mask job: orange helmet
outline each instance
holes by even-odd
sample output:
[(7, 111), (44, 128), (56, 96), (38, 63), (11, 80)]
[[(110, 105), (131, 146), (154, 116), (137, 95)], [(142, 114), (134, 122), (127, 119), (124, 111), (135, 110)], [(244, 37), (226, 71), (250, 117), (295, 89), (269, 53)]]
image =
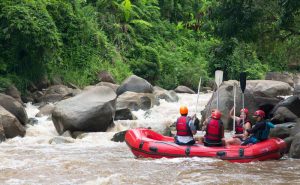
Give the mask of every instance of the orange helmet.
[(221, 114), (222, 115), (220, 111), (216, 109), (215, 111), (211, 113), (211, 117), (218, 120), (221, 118)]
[(185, 106), (181, 106), (180, 109), (180, 114), (182, 114), (183, 115), (188, 114), (188, 108)]
[(262, 110), (257, 110), (256, 112), (255, 110), (254, 116), (260, 116), (262, 118), (266, 117), (265, 116), (265, 112)]
[(240, 112), (240, 113), (244, 112), (247, 116), (248, 115), (248, 111), (249, 112), (247, 108), (243, 108), (245, 109), (241, 109)]

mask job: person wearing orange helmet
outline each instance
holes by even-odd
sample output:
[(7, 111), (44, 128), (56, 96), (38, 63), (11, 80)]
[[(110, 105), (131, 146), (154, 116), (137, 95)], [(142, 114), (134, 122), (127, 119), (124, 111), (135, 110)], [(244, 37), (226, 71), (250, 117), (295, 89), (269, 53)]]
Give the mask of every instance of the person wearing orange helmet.
[(240, 145), (242, 141), (246, 139), (248, 137), (248, 133), (246, 131), (247, 129), (251, 129), (252, 125), (249, 119), (248, 118), (248, 114), (249, 112), (247, 108), (241, 109), (240, 112), (240, 116), (238, 117), (234, 115), (233, 114), (233, 108), (232, 108), (229, 113), (231, 118), (234, 120), (235, 120), (235, 134), (233, 137), (226, 140), (226, 145)]
[(269, 133), (271, 128), (274, 128), (274, 126), (271, 122), (267, 122), (265, 119), (265, 112), (262, 110), (256, 110), (253, 116), (256, 120), (256, 123), (253, 128), (249, 129), (246, 130), (247, 134), (250, 135), (246, 140), (242, 142), (242, 145), (253, 144), (257, 143), (264, 140), (268, 139)]
[(207, 146), (223, 146), (224, 144), (224, 128), (223, 123), (220, 118), (221, 118), (222, 113), (218, 110), (214, 110), (211, 114), (211, 116), (208, 120), (208, 123), (206, 127), (206, 133), (204, 136), (204, 145)]
[(196, 128), (195, 127), (193, 119), (191, 117), (187, 116), (188, 114), (188, 108), (185, 106), (181, 106), (180, 108), (180, 112), (181, 116), (177, 119), (176, 123), (176, 127), (177, 133), (175, 137), (175, 143), (181, 145), (191, 145), (195, 144), (195, 141), (193, 137), (197, 132)]

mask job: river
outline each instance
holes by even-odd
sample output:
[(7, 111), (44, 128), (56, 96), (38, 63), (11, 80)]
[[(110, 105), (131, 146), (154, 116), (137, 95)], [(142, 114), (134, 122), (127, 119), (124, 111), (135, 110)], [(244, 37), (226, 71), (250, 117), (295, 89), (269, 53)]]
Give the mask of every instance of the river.
[[(156, 106), (148, 111), (139, 111), (133, 112), (138, 119), (133, 121), (116, 121), (116, 125), (107, 132), (92, 133), (84, 134), (81, 139), (73, 139), (70, 137), (62, 137), (58, 135), (53, 125), (52, 121), (45, 117), (38, 118), (38, 124), (32, 126), (28, 125), (26, 136), (23, 138), (15, 138), (7, 140), (0, 144), (0, 185), (7, 185), (103, 185), (110, 184), (117, 185), (122, 184), (126, 185), (131, 184), (141, 185), (156, 184), (172, 184), (176, 185), (185, 184), (252, 184), (300, 184), (300, 160), (290, 159), (286, 157), (277, 161), (256, 162), (244, 164), (231, 163), (217, 159), (205, 158), (147, 159), (135, 159), (133, 155), (125, 143), (120, 143), (109, 141), (116, 132), (131, 128), (142, 127), (151, 127), (155, 130), (159, 131), (177, 119), (179, 106), (184, 104), (189, 107), (190, 113), (194, 113), (197, 95), (179, 94), (180, 100), (176, 103), (169, 103), (162, 100), (160, 106)], [(201, 94), (199, 99), (198, 110), (202, 110), (212, 94)], [(38, 112), (38, 108), (28, 103), (26, 110), (30, 118)], [(63, 138), (64, 142), (56, 142)]]

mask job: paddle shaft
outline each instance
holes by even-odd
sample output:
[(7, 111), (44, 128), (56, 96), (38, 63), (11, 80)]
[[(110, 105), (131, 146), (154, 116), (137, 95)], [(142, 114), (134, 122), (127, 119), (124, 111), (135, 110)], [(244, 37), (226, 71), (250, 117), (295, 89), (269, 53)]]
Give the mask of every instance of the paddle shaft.
[(201, 84), (201, 76), (199, 81), (198, 88), (197, 99), (196, 108), (196, 115), (197, 113), (198, 109), (197, 111), (199, 97)]
[[(244, 101), (244, 94), (246, 87), (246, 73), (245, 72), (241, 72), (240, 75), (240, 84), (242, 92), (242, 108), (244, 109), (245, 108)], [(243, 126), (245, 121), (243, 118)]]
[(233, 112), (234, 110), (233, 117), (233, 134), (235, 131), (235, 122), (236, 108), (236, 86), (234, 83), (234, 89), (233, 87), (234, 93), (233, 92), (234, 96), (234, 107), (232, 108), (234, 108)]
[(215, 71), (215, 80), (217, 87), (217, 109), (219, 109), (219, 90), (218, 92), (219, 87), (223, 80), (223, 71), (219, 70)]

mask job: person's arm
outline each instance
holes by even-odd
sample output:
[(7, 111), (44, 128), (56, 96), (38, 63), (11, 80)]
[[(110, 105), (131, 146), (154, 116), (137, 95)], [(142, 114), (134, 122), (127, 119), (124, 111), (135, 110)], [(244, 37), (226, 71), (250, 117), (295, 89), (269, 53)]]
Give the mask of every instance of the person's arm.
[(205, 131), (206, 128), (208, 123), (208, 119), (209, 118), (205, 119), (204, 123), (203, 121), (202, 131)]
[(245, 123), (245, 129), (243, 134), (242, 135), (242, 136), (245, 140), (249, 135), (250, 134), (246, 131), (249, 129), (251, 129), (251, 124), (249, 121)]
[(196, 127), (195, 129), (194, 123), (191, 119), (189, 122), (189, 127), (192, 134), (195, 135), (197, 132)]
[(233, 120), (235, 116), (233, 115), (234, 111), (234, 107), (232, 107), (229, 113), (230, 116)]
[(234, 120), (236, 121), (234, 122), (239, 122), (240, 120), (241, 119), (233, 114), (234, 112), (233, 106), (229, 113), (230, 117)]

